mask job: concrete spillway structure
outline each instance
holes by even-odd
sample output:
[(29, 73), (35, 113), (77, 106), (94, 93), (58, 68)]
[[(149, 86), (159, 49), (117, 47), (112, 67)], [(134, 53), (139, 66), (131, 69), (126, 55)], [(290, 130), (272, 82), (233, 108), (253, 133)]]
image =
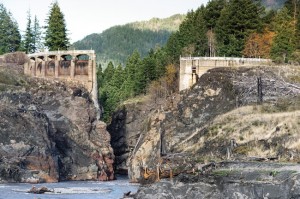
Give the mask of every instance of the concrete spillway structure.
[(249, 58), (239, 58), (217, 57), (181, 57), (180, 60), (180, 71), (179, 90), (181, 91), (187, 89), (188, 89), (196, 83), (199, 77), (205, 73), (210, 69), (220, 67), (240, 67), (245, 66), (245, 67), (265, 65), (269, 65), (273, 62), (269, 59)]
[(43, 52), (31, 54), (28, 54), (29, 61), (24, 64), (24, 73), (29, 76), (49, 79), (53, 79), (62, 80), (68, 82), (73, 82), (82, 84), (90, 93), (91, 95), (98, 113), (98, 120), (100, 117), (100, 111), (98, 101), (97, 93), (96, 60), (96, 56), (94, 50), (74, 50), (70, 51), (57, 51)]

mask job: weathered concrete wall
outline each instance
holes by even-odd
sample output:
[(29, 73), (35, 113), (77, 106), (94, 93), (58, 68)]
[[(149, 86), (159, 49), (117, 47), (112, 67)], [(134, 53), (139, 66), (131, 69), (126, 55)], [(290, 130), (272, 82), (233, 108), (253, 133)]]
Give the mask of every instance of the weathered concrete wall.
[(272, 60), (268, 59), (245, 58), (238, 58), (216, 57), (181, 57), (180, 60), (180, 72), (179, 91), (184, 90), (189, 88), (196, 83), (198, 78), (208, 71), (210, 69), (218, 67), (235, 67), (248, 66), (270, 65)]
[(83, 85), (91, 94), (93, 100), (98, 113), (97, 119), (101, 118), (100, 117), (100, 111), (98, 103), (97, 94), (97, 88), (96, 65), (96, 56), (94, 50), (75, 50), (71, 51), (56, 51), (44, 52), (32, 54), (28, 54), (29, 61), (24, 64), (24, 74), (34, 77), (44, 78), (51, 79), (57, 79), (66, 81), (79, 83)]

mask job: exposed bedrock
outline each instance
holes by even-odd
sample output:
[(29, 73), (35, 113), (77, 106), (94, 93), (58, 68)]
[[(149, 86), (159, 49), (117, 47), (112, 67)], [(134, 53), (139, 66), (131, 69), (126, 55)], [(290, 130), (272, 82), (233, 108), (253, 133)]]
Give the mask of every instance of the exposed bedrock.
[(38, 79), (31, 79), (23, 78), (21, 86), (19, 85), (13, 89), (8, 89), (0, 92), (0, 182), (29, 182), (33, 183), (42, 182), (52, 182), (70, 180), (114, 180), (114, 174), (113, 165), (114, 159), (113, 151), (110, 145), (110, 136), (106, 129), (106, 124), (96, 119), (96, 111), (88, 93), (84, 88), (77, 85), (67, 84), (54, 80), (50, 81)]
[[(300, 161), (299, 141), (300, 95), (300, 84), (295, 77), (300, 73), (299, 68), (291, 66), (283, 67), (218, 68), (210, 70), (200, 78), (198, 82), (190, 89), (168, 98), (165, 103), (155, 104), (154, 100), (149, 99), (144, 101), (125, 104), (123, 109), (115, 113), (113, 120), (108, 129), (114, 140), (116, 137), (116, 142), (112, 142), (113, 147), (118, 148), (115, 152), (121, 162), (127, 162), (127, 166), (123, 163), (117, 164), (117, 167), (127, 168), (130, 179), (135, 182), (141, 182), (145, 176), (155, 175), (158, 167), (162, 170), (173, 169), (175, 175), (183, 171), (191, 171), (197, 163), (206, 163), (210, 161), (268, 159), (283, 161)], [(258, 94), (258, 77), (262, 82), (262, 103), (261, 98)]]

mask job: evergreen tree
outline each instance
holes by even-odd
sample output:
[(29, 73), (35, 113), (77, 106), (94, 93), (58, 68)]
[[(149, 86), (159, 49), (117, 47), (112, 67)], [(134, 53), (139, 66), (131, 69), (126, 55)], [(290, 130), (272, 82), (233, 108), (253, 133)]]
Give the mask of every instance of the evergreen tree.
[(47, 23), (45, 34), (45, 45), (50, 51), (57, 50), (66, 50), (69, 46), (69, 40), (67, 36), (67, 32), (66, 25), (63, 13), (61, 11), (59, 6), (57, 2), (54, 2), (51, 6), (49, 14), (47, 19), (46, 20), (46, 25)]
[(206, 56), (208, 51), (208, 41), (206, 33), (207, 33), (207, 25), (205, 20), (204, 19), (204, 7), (199, 7), (201, 8), (196, 10), (192, 26), (195, 28), (193, 28), (193, 32), (194, 38), (192, 39), (192, 43), (195, 43), (195, 49), (193, 55), (194, 56)]
[(155, 67), (155, 78), (157, 79), (161, 77), (165, 74), (166, 70), (166, 67), (169, 61), (168, 58), (167, 53), (165, 49), (166, 48), (162, 49), (160, 48), (156, 50), (154, 56), (156, 62)]
[(110, 82), (112, 77), (113, 77), (115, 70), (114, 66), (112, 62), (109, 62), (106, 68), (103, 73), (103, 86), (108, 85)]
[(272, 59), (278, 62), (287, 62), (289, 57), (295, 49), (295, 39), (294, 28), (293, 19), (289, 14), (289, 13), (288, 9), (284, 7), (276, 16), (274, 20), (273, 27), (275, 31), (275, 37), (272, 44), (271, 51), (271, 55)]
[(248, 38), (249, 34), (258, 30), (262, 27), (260, 22), (262, 22), (260, 17), (262, 13), (262, 8), (251, 0), (230, 0), (223, 10), (221, 11), (221, 15), (217, 23), (216, 30), (218, 45), (218, 50), (219, 50), (218, 54), (221, 56), (238, 56), (238, 57), (242, 56), (242, 50), (243, 50), (246, 38)]
[(287, 9), (289, 14), (293, 19), (293, 25), (295, 37), (295, 45), (296, 49), (300, 50), (300, 0), (288, 0), (285, 2), (285, 6)]
[(287, 0), (284, 5), (288, 10), (289, 15), (293, 18), (294, 21), (296, 21), (300, 10), (300, 0)]
[(19, 31), (17, 22), (14, 20), (10, 12), (8, 12), (4, 6), (0, 2), (0, 54), (17, 51), (20, 47), (21, 41), (21, 36)]
[(11, 26), (7, 31), (8, 35), (7, 36), (8, 40), (7, 45), (8, 43), (8, 52), (14, 52), (19, 50), (21, 42), (21, 35), (18, 26), (17, 22), (13, 19), (11, 13), (9, 13), (9, 15), (11, 19)]
[(206, 7), (204, 11), (204, 15), (203, 17), (206, 23), (207, 28), (208, 32), (207, 33), (208, 51), (208, 55), (211, 57), (216, 56), (217, 48), (217, 43), (215, 33), (215, 28), (219, 19), (221, 15), (221, 11), (223, 10), (226, 5), (226, 0), (212, 0), (208, 2)]
[[(295, 35), (295, 45), (296, 49), (300, 50), (300, 14), (297, 15), (296, 23), (295, 26), (296, 24), (295, 30), (296, 28)], [(300, 11), (300, 8), (299, 9)]]
[(103, 73), (101, 64), (99, 64), (97, 68), (97, 83), (98, 87), (102, 87), (103, 83), (104, 74)]
[(125, 73), (126, 78), (124, 82), (123, 87), (125, 90), (125, 94), (124, 98), (131, 97), (133, 97), (138, 94), (141, 90), (139, 83), (140, 77), (139, 78), (138, 68), (141, 67), (141, 58), (139, 53), (136, 49), (126, 62)]
[(41, 28), (39, 24), (39, 22), (36, 15), (35, 16), (33, 26), (33, 31), (32, 29), (33, 35), (33, 40), (34, 52), (38, 52), (42, 51), (44, 47), (42, 41), (42, 32)]
[(195, 11), (190, 11), (187, 15), (186, 19), (184, 21), (180, 26), (178, 31), (171, 36), (168, 41), (166, 47), (166, 51), (170, 58), (173, 63), (178, 63), (180, 55), (183, 56), (205, 56), (207, 53), (208, 46), (206, 32), (207, 34), (207, 26), (205, 21), (203, 17), (203, 12), (204, 14), (205, 7), (202, 6), (194, 12)]
[(111, 78), (110, 85), (116, 89), (114, 90), (116, 90), (120, 91), (119, 90), (121, 87), (125, 79), (124, 69), (123, 68), (121, 64), (120, 64), (116, 67), (118, 68), (115, 68), (113, 76)]
[(139, 67), (137, 72), (138, 74), (138, 86), (139, 90), (138, 93), (145, 93), (147, 85), (152, 81), (156, 79), (156, 73), (155, 69), (156, 65), (156, 61), (154, 55), (154, 51), (155, 50), (151, 49), (147, 57), (145, 57), (142, 61), (141, 67)]
[(28, 53), (33, 53), (35, 52), (35, 48), (33, 34), (32, 29), (31, 18), (31, 14), (29, 9), (27, 17), (27, 24), (25, 33), (24, 38), (24, 47), (25, 51), (28, 55)]
[(115, 101), (114, 101), (112, 96), (115, 94), (115, 89), (112, 88), (110, 84), (115, 71), (115, 69), (111, 61), (106, 68), (103, 73), (103, 76), (102, 83), (99, 84), (99, 100), (104, 109), (104, 113), (103, 115), (104, 121), (107, 121), (108, 120), (111, 113), (114, 109), (115, 105)]
[(179, 61), (178, 57), (180, 57), (182, 48), (179, 41), (179, 31), (176, 31), (178, 32), (172, 34), (169, 38), (166, 45), (166, 52), (168, 56), (169, 61), (172, 63), (179, 63)]
[(224, 8), (226, 4), (226, 0), (210, 0), (207, 4), (204, 13), (204, 18), (206, 22), (207, 26), (208, 29), (211, 30), (215, 29), (217, 22), (219, 19), (220, 18), (222, 9)]

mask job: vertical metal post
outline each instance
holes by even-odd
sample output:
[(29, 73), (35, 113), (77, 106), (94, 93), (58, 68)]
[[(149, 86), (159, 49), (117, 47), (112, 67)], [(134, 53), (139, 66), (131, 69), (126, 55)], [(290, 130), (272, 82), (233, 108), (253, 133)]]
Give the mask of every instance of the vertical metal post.
[(258, 99), (257, 100), (258, 104), (261, 104), (263, 101), (263, 97), (262, 86), (262, 82), (261, 77), (258, 77), (257, 80), (257, 95)]

